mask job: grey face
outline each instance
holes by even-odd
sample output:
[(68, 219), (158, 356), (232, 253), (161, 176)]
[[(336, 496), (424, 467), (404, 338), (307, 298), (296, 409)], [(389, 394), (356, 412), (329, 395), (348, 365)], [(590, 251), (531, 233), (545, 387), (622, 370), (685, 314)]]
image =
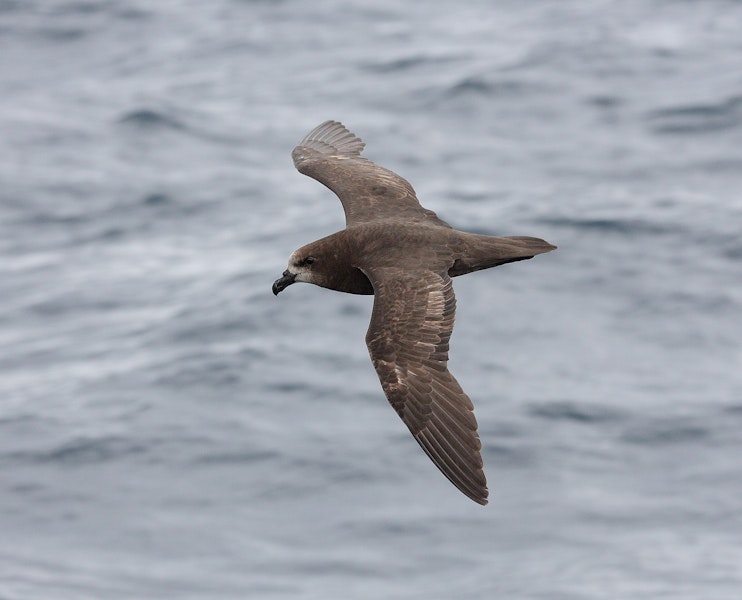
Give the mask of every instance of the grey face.
[(273, 284), (272, 289), (274, 294), (277, 295), (287, 287), (296, 282), (300, 281), (312, 283), (313, 281), (312, 272), (311, 268), (315, 261), (315, 257), (302, 255), (297, 251), (290, 256), (288, 268), (283, 272), (282, 277), (276, 280)]

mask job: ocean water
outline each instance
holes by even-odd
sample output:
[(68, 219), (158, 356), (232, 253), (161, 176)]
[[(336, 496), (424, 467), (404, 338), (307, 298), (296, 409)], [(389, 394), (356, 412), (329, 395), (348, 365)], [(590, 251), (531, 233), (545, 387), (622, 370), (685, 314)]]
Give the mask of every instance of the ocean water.
[[(742, 588), (742, 3), (731, 1), (492, 2), (186, 1), (0, 0), (0, 599), (326, 598), (738, 599)], [(372, 300), (297, 284), (275, 299), (270, 289), (293, 249), (345, 226), (339, 202), (326, 188), (294, 171), (289, 152), (306, 131), (326, 119), (339, 119), (367, 142), (366, 156), (410, 179), (423, 203), (457, 228), (494, 234), (540, 236), (560, 247), (552, 254), (455, 279), (458, 309), (450, 366), (475, 403), (491, 497), (484, 508), (459, 494), (425, 457), (384, 398), (363, 344)]]

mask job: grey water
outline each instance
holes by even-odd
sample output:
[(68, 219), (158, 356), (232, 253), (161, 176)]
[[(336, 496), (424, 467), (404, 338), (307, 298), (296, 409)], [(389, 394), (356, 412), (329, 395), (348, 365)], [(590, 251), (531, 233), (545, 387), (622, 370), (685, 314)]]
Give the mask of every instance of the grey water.
[[(328, 598), (737, 599), (742, 595), (742, 4), (734, 1), (390, 2), (280, 1), (0, 0), (0, 599)], [(365, 156), (407, 177), (424, 205), (458, 228), (492, 234), (540, 236), (560, 247), (555, 253), (455, 279), (458, 309), (449, 365), (475, 403), (491, 497), (485, 508), (466, 499), (431, 465), (388, 404), (368, 358), (364, 337), (373, 300), (297, 284), (276, 298), (270, 292), (292, 249), (344, 227), (342, 209), (332, 193), (294, 170), (289, 152), (305, 132), (326, 119), (339, 119), (367, 142)]]

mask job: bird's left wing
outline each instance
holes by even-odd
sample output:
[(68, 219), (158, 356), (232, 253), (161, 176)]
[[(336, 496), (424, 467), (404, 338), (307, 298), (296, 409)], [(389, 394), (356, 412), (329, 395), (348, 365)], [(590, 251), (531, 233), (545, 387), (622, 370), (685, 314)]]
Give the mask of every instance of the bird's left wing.
[(488, 493), (480, 451), (481, 447), (471, 401), (447, 368), (449, 341), (453, 329), (456, 303), (451, 280), (445, 271), (438, 273), (432, 270), (409, 270), (399, 267), (361, 268), (373, 284), (375, 298), (372, 316), (366, 339), (371, 358), (387, 398), (425, 452), (442, 472), (460, 491), (479, 504), (486, 504)]

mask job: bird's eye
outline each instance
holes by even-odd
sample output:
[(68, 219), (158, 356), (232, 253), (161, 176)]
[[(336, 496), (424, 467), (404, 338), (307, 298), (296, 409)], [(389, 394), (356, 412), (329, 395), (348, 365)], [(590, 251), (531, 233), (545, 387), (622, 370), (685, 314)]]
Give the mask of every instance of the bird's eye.
[(315, 260), (315, 258), (311, 256), (309, 256), (304, 259), (304, 264), (309, 265), (313, 264)]

